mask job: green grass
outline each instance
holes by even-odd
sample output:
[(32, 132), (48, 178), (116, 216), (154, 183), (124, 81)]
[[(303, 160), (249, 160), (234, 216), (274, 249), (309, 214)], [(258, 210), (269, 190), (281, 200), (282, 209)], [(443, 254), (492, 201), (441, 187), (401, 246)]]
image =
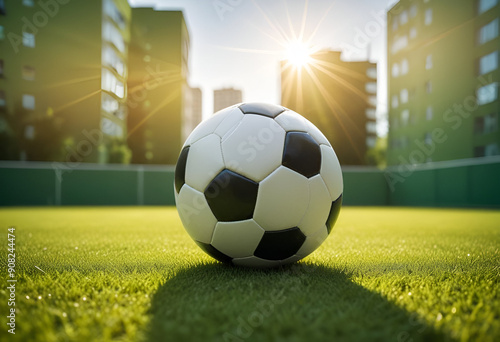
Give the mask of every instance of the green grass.
[(5, 317), (8, 313), (6, 281), (0, 291), (1, 341), (8, 337), (21, 341), (160, 341), (306, 341), (361, 340), (400, 341), (459, 340), (500, 341), (500, 211), (387, 208), (344, 208), (331, 236), (315, 253), (294, 266), (264, 271), (235, 268), (216, 263), (202, 252), (185, 233), (174, 208), (5, 208), (0, 210), (3, 276), (6, 280), (7, 230), (10, 225), (16, 226), (17, 283), (16, 288), (17, 323), (15, 336), (8, 335)]

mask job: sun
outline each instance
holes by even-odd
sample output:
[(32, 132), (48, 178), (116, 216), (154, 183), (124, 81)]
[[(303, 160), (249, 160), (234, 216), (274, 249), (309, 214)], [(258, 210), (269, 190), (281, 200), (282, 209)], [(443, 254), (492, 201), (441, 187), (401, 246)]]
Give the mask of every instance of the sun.
[(298, 40), (292, 41), (287, 44), (285, 53), (285, 57), (289, 63), (296, 67), (301, 67), (305, 66), (310, 63), (312, 50), (310, 46), (303, 42)]

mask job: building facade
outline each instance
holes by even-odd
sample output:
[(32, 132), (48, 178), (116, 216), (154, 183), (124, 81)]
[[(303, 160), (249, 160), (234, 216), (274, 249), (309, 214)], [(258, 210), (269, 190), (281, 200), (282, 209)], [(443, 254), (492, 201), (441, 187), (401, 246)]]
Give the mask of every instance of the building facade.
[(387, 39), (389, 126), (388, 164), (412, 163), (411, 164), (487, 156), (500, 154), (500, 132), (498, 128), (498, 119), (500, 107), (498, 86), (500, 78), (499, 63), (499, 28), (500, 6), (498, 0), (402, 0), (388, 11)]
[(188, 31), (182, 11), (156, 11), (150, 8), (132, 8), (132, 18), (131, 39), (129, 48), (128, 105), (129, 114), (128, 119), (128, 144), (132, 151), (132, 162), (143, 164), (175, 164), (183, 142), (183, 122), (186, 116), (186, 92), (190, 91), (187, 82), (189, 72), (188, 65), (189, 48), (190, 44)]
[(242, 91), (237, 89), (231, 88), (226, 88), (222, 89), (214, 90), (214, 113), (225, 108), (242, 102)]
[(185, 103), (184, 118), (182, 126), (183, 133), (182, 136), (182, 141), (185, 141), (190, 134), (202, 120), (202, 92), (200, 88), (193, 88), (189, 87), (185, 93), (186, 98)]
[(126, 101), (127, 59), (130, 24), (130, 8), (126, 0), (107, 0), (87, 2), (77, 1), (67, 2), (47, 2), (6, 0), (0, 2), (0, 141), (0, 159), (25, 160), (41, 160), (75, 162), (123, 162), (128, 150), (126, 146), (126, 120), (127, 114)]
[(375, 146), (376, 138), (377, 72), (376, 64), (367, 61), (349, 62), (341, 60), (341, 51), (321, 51), (312, 55), (309, 64), (302, 67), (295, 66), (286, 61), (281, 62), (281, 101), (282, 105), (301, 114), (318, 127), (325, 135), (333, 146), (342, 165), (365, 165), (367, 148)]

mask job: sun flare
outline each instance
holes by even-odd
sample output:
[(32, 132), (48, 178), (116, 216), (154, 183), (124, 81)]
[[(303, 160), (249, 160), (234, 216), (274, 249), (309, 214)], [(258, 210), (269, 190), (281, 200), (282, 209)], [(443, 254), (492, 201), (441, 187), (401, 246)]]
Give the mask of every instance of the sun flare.
[(285, 53), (285, 57), (292, 65), (297, 67), (301, 67), (305, 66), (310, 63), (312, 50), (306, 43), (297, 40), (291, 42), (287, 45)]

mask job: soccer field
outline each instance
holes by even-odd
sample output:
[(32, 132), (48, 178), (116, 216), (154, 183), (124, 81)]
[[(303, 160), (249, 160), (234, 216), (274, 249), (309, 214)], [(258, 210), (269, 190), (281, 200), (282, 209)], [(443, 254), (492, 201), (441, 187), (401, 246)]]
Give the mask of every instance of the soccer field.
[[(204, 254), (186, 234), (173, 207), (111, 207), (87, 208), (1, 208), (3, 284), (0, 294), (2, 325), (0, 339), (24, 341), (299, 341), (369, 340), (390, 341), (468, 340), (500, 341), (500, 211), (474, 210), (344, 207), (332, 234), (318, 250), (296, 265), (274, 270), (251, 270), (222, 265)], [(7, 228), (16, 226), (16, 317), (15, 336), (9, 335), (6, 317), (9, 313), (7, 282)]]

